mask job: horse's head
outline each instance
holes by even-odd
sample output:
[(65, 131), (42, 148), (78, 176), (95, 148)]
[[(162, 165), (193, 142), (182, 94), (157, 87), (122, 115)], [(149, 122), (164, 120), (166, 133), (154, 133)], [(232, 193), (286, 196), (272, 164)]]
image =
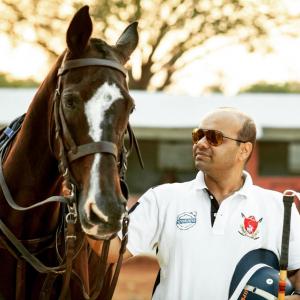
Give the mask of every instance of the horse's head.
[(92, 22), (86, 5), (76, 13), (69, 26), (66, 38), (68, 48), (64, 54), (61, 67), (58, 73), (57, 91), (55, 97), (54, 114), (56, 121), (55, 151), (61, 162), (62, 171), (71, 175), (71, 181), (77, 184), (79, 201), (78, 208), (82, 229), (89, 235), (95, 238), (108, 238), (120, 229), (122, 218), (126, 210), (126, 200), (121, 191), (119, 174), (121, 166), (124, 135), (127, 129), (129, 116), (134, 107), (134, 103), (128, 92), (126, 77), (126, 71), (122, 65), (126, 63), (138, 43), (137, 23), (130, 24), (121, 35), (115, 45), (111, 46), (99, 39), (91, 38), (92, 28)]

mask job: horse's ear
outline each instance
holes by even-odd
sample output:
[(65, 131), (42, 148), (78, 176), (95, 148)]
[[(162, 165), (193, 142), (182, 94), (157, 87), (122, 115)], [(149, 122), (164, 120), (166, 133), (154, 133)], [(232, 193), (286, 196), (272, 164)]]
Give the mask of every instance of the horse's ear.
[(134, 50), (136, 47), (138, 43), (138, 35), (137, 28), (138, 22), (134, 22), (128, 26), (123, 32), (119, 38), (116, 44), (116, 47), (118, 51), (121, 55), (123, 59), (123, 63), (125, 63), (129, 58), (131, 54)]
[(71, 22), (67, 31), (66, 39), (69, 50), (76, 55), (80, 54), (84, 51), (88, 44), (89, 39), (92, 33), (92, 22), (91, 18), (89, 14), (89, 6), (83, 6), (74, 16)]

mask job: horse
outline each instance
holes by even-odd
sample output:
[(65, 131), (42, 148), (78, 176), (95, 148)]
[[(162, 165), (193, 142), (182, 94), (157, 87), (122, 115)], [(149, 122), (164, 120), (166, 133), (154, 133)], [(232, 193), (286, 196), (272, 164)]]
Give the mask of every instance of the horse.
[(91, 37), (93, 26), (88, 6), (84, 6), (75, 13), (67, 29), (66, 38), (67, 47), (59, 57), (38, 89), (25, 115), (18, 119), (2, 133), (0, 169), (0, 263), (1, 267), (0, 286), (0, 299), (105, 299), (105, 285), (109, 279), (103, 279), (107, 266), (89, 248), (86, 237), (108, 241), (120, 230), (126, 219), (126, 185), (124, 179), (127, 151), (124, 141), (125, 136), (128, 132), (132, 142), (132, 134), (129, 124), (129, 117), (135, 106), (134, 101), (128, 91), (125, 65), (138, 43), (137, 22), (130, 24), (120, 36), (115, 45), (110, 45), (100, 39)]

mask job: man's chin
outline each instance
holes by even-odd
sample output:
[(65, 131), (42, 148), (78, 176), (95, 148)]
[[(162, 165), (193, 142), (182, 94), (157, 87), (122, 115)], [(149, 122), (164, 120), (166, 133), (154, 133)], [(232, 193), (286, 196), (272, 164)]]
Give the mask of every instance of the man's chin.
[(196, 161), (195, 164), (195, 168), (199, 171), (201, 171), (205, 173), (206, 172), (210, 169), (209, 168), (208, 164), (202, 161)]

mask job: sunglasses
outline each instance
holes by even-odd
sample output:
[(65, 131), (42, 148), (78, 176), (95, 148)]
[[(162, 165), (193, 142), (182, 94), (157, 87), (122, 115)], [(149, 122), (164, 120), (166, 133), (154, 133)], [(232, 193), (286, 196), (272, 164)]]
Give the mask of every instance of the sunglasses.
[(224, 138), (236, 141), (241, 143), (245, 143), (247, 141), (244, 141), (232, 138), (225, 136), (222, 132), (217, 130), (207, 129), (195, 128), (192, 132), (192, 140), (193, 144), (197, 144), (199, 140), (200, 140), (205, 136), (206, 139), (209, 144), (213, 146), (218, 146), (222, 144), (224, 139)]

